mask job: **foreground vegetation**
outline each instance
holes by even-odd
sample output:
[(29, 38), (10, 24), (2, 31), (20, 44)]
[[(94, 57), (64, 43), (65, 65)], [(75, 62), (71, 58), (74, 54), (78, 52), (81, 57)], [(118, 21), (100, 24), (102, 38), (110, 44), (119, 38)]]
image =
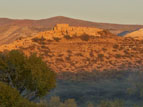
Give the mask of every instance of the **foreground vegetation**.
[(143, 72), (133, 71), (135, 72), (125, 71), (116, 71), (118, 70), (110, 71), (106, 71), (100, 72), (96, 71), (90, 72), (82, 72), (74, 73), (70, 72), (58, 73), (57, 75), (47, 66), (45, 62), (43, 62), (41, 58), (36, 56), (36, 53), (29, 56), (25, 56), (22, 52), (15, 50), (12, 51), (1, 53), (0, 56), (0, 107), (142, 107), (143, 103)]
[[(52, 96), (59, 96), (63, 101), (70, 98), (71, 99), (75, 99), (75, 100), (79, 107), (87, 107), (89, 103), (95, 106), (92, 107), (136, 107), (136, 105), (141, 105), (138, 107), (142, 107), (143, 103), (143, 98), (142, 94), (143, 90), (142, 84), (143, 78), (143, 73), (141, 72), (128, 72), (130, 71), (118, 72), (114, 71), (114, 73), (112, 72), (100, 72), (100, 73), (95, 71), (95, 72), (90, 73), (88, 72), (84, 72), (80, 73), (80, 75), (73, 73), (65, 73), (60, 75), (65, 75), (66, 79), (65, 77), (62, 81), (61, 79), (57, 81), (57, 87), (44, 99), (48, 99)], [(67, 77), (68, 76), (71, 78), (67, 79)], [(75, 77), (76, 74), (76, 79)], [(95, 75), (96, 73), (96, 77)], [(85, 78), (86, 76), (86, 80)]]
[(36, 54), (33, 54), (29, 56), (30, 57), (23, 55), (25, 54), (17, 50), (13, 50), (13, 51), (1, 53), (0, 56), (0, 105), (5, 107), (15, 107), (22, 103), (29, 103), (26, 101), (33, 101), (33, 100), (41, 97), (47, 94), (50, 90), (54, 88), (56, 84), (55, 73), (49, 68), (45, 62), (43, 62), (41, 58), (36, 56)]

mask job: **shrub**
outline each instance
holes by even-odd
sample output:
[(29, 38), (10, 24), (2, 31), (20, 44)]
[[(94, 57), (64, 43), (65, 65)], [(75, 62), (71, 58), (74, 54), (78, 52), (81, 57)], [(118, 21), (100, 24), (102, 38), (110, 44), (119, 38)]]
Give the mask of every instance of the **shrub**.
[(82, 53), (77, 53), (74, 55), (79, 56), (83, 56)]
[(94, 107), (94, 106), (90, 101), (87, 106), (88, 107)]
[(61, 39), (62, 38), (54, 37), (52, 38), (57, 42), (59, 42)]
[(124, 107), (124, 102), (122, 100), (118, 100), (110, 101), (106, 100), (108, 101), (100, 101), (102, 102), (98, 105), (96, 106), (99, 107)]
[(84, 41), (88, 41), (89, 39), (89, 35), (85, 34), (84, 34), (80, 36), (80, 39)]
[(59, 107), (62, 103), (60, 100), (60, 98), (56, 96), (55, 96), (51, 98), (49, 102), (49, 106), (52, 107)]
[(116, 59), (117, 58), (121, 58), (121, 55), (119, 54), (115, 54)]
[(36, 107), (36, 104), (32, 103), (25, 99), (21, 97), (19, 93), (15, 88), (11, 88), (11, 87), (4, 83), (0, 82), (0, 107)]
[(67, 51), (69, 54), (73, 52), (71, 50), (67, 50)]
[(114, 45), (113, 46), (114, 49), (118, 49), (119, 47), (120, 46), (116, 44)]
[(102, 48), (102, 49), (105, 53), (107, 50), (106, 48)]
[(73, 38), (69, 35), (64, 35), (64, 39), (65, 37), (68, 41), (69, 40)]
[(43, 107), (77, 107), (77, 105), (74, 99), (68, 99), (63, 102), (60, 100), (60, 97), (54, 96), (52, 97), (51, 98), (49, 101), (40, 102), (42, 103), (39, 105), (43, 105)]
[(47, 40), (42, 36), (41, 38), (37, 37), (33, 38), (32, 41), (35, 42), (44, 42), (42, 41)]
[(16, 106), (16, 102), (17, 104), (20, 100), (20, 96), (17, 90), (12, 88), (9, 86), (1, 82), (0, 83), (0, 106), (4, 105), (2, 106), (12, 107)]
[(98, 58), (101, 60), (103, 60), (104, 54), (98, 54)]
[(92, 49), (89, 54), (90, 54), (91, 57), (94, 57), (94, 53)]
[(0, 56), (0, 81), (1, 81), (7, 84), (13, 88), (17, 89), (21, 95), (25, 98), (30, 99), (28, 100), (33, 100), (34, 98), (44, 96), (48, 92), (55, 87), (56, 82), (55, 77), (55, 73), (49, 68), (45, 62), (43, 62), (41, 57), (37, 57), (36, 54), (33, 54), (28, 57), (24, 55), (25, 54), (17, 50), (13, 50), (7, 53), (1, 53)]
[(66, 107), (77, 107), (77, 105), (74, 99), (69, 99), (64, 102), (64, 103)]
[(65, 59), (68, 61), (72, 60), (71, 59), (70, 56), (67, 56)]

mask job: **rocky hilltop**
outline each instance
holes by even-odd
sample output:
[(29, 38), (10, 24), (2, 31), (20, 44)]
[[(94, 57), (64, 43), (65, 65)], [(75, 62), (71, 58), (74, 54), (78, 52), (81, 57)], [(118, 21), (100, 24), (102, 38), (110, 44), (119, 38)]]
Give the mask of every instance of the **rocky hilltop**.
[(18, 39), (13, 42), (14, 43), (2, 45), (0, 48), (0, 51), (7, 50), (5, 49), (10, 50), (15, 49), (19, 47), (26, 46), (27, 46), (27, 45), (32, 43), (32, 40), (35, 40), (35, 42), (37, 37), (37, 39), (42, 38), (50, 41), (51, 40), (57, 40), (57, 42), (60, 38), (61, 39), (65, 37), (66, 39), (66, 37), (70, 39), (70, 38), (74, 37), (76, 37), (74, 38), (79, 37), (83, 35), (89, 35), (94, 37), (94, 36), (96, 37), (107, 36), (105, 37), (110, 36), (115, 36), (115, 35), (106, 30), (97, 28), (83, 27), (76, 27), (70, 26), (67, 24), (58, 24), (54, 26), (52, 30), (44, 31), (46, 32), (41, 32), (38, 34), (34, 36), (28, 37), (22, 37), (16, 38)]
[(69, 36), (71, 37), (76, 36), (86, 35), (95, 36), (99, 36), (97, 37), (104, 36), (109, 36), (109, 33), (111, 37), (111, 33), (106, 30), (101, 29), (97, 28), (83, 27), (76, 27), (70, 26), (67, 24), (57, 24), (53, 29), (53, 30), (48, 31), (39, 33), (37, 36), (42, 36), (46, 38), (47, 39), (53, 40), (53, 39), (57, 37), (58, 38), (63, 38), (63, 37), (68, 35)]
[(44, 32), (48, 30), (50, 30), (57, 24), (61, 24), (65, 23), (71, 25), (69, 26), (82, 27), (90, 27), (95, 28), (106, 29), (116, 35), (122, 35), (122, 36), (130, 32), (140, 28), (143, 28), (143, 25), (123, 25), (119, 24), (101, 23), (93, 22), (89, 21), (85, 21), (83, 20), (70, 18), (62, 16), (56, 16), (58, 17), (47, 18), (49, 19), (33, 20), (22, 20), (14, 19), (0, 18), (0, 45), (3, 44), (7, 44), (12, 42), (16, 40), (17, 38), (22, 37), (29, 37), (38, 34), (40, 32)]
[(0, 46), (0, 51), (5, 51), (15, 49), (19, 49), (23, 51), (26, 55), (28, 55), (35, 52), (38, 54), (37, 55), (41, 56), (46, 63), (53, 69), (57, 72), (62, 72), (69, 71), (73, 72), (86, 71), (90, 71), (90, 72), (95, 70), (99, 71), (110, 70), (143, 70), (143, 41), (134, 39), (133, 38), (119, 37), (113, 34), (106, 30), (97, 28), (81, 27), (72, 27), (66, 24), (58, 24), (51, 30), (44, 32), (38, 33), (40, 34), (30, 37), (24, 38), (20, 38), (12, 43), (10, 44)]

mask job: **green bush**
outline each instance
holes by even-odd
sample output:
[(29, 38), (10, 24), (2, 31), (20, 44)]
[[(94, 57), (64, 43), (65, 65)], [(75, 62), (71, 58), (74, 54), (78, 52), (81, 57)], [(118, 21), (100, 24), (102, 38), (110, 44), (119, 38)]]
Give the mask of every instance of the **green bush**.
[(17, 105), (17, 103), (19, 103), (20, 99), (21, 101), (20, 96), (17, 90), (13, 88), (12, 88), (9, 86), (1, 82), (0, 83), (0, 106), (3, 106), (1, 105), (8, 107), (13, 107)]
[(19, 93), (15, 88), (11, 88), (11, 87), (4, 83), (0, 82), (0, 107), (36, 107), (36, 104), (32, 103), (25, 99), (21, 97)]
[(48, 92), (55, 87), (56, 81), (55, 77), (55, 73), (49, 68), (45, 62), (43, 62), (41, 57), (37, 57), (36, 54), (33, 54), (28, 57), (24, 55), (25, 54), (17, 50), (12, 50), (12, 51), (5, 53), (1, 53), (0, 56), (0, 81), (1, 81), (7, 84), (13, 88), (17, 89), (22, 96), (27, 99), (32, 100), (38, 97), (44, 96)]

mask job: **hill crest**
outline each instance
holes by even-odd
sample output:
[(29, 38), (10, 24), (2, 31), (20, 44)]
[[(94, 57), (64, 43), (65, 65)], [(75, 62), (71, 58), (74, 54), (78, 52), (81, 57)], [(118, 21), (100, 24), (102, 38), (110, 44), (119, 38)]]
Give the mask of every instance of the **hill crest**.
[(54, 25), (56, 26), (52, 28), (54, 29), (48, 31), (39, 33), (38, 36), (40, 37), (44, 36), (43, 37), (47, 39), (52, 40), (55, 38), (64, 38), (62, 37), (67, 36), (72, 37), (76, 35), (77, 36), (87, 35), (94, 36), (99, 36), (97, 37), (104, 36), (109, 36), (113, 35), (112, 36), (114, 35), (109, 32), (109, 31), (102, 29), (97, 28), (85, 27), (77, 27), (71, 26), (68, 24), (56, 24), (58, 25)]
[(143, 39), (143, 28), (142, 28), (138, 30), (137, 30), (126, 35), (124, 36), (126, 37), (130, 37), (136, 39)]
[(0, 47), (0, 51), (7, 50), (17, 49), (17, 47), (20, 47), (24, 45), (25, 44), (29, 45), (27, 43), (31, 44), (33, 41), (31, 40), (38, 39), (43, 38), (47, 40), (56, 40), (68, 37), (69, 38), (75, 37), (79, 37), (83, 35), (85, 36), (88, 35), (86, 36), (97, 37), (102, 37), (100, 36), (104, 37), (104, 36), (109, 37), (113, 37), (117, 36), (111, 33), (107, 30), (97, 28), (83, 27), (79, 27), (69, 26), (69, 24), (58, 24), (54, 26), (52, 30), (44, 31), (46, 32), (41, 32), (30, 37), (22, 37), (16, 38), (18, 39), (13, 42), (9, 44), (5, 44), (1, 46)]
[[(18, 49), (23, 51), (26, 55), (31, 55), (29, 54), (37, 52), (37, 55), (41, 56), (43, 59), (54, 71), (59, 72), (72, 71), (70, 72), (89, 71), (121, 70), (137, 70), (135, 69), (142, 70), (143, 68), (143, 53), (142, 55), (143, 49), (143, 41), (139, 40), (136, 40), (132, 38), (119, 37), (112, 34), (112, 33), (105, 31), (107, 30), (99, 29), (97, 27), (96, 33), (101, 36), (86, 35), (84, 34), (80, 36), (81, 35), (74, 35), (72, 36), (68, 35), (64, 35), (64, 30), (67, 33), (66, 29), (72, 28), (67, 25), (62, 25), (61, 29), (61, 24), (59, 28), (59, 26), (50, 31), (43, 32), (37, 35), (30, 37), (23, 38), (19, 38), (19, 39), (10, 44), (0, 46), (0, 51), (8, 51), (14, 49)], [(52, 39), (48, 38), (50, 37), (54, 37)], [(63, 34), (61, 35), (59, 37), (59, 34)]]
[(121, 34), (125, 34), (121, 32), (128, 32), (133, 31), (140, 28), (143, 28), (143, 25), (126, 25), (116, 24), (104, 23), (100, 23), (88, 21), (86, 21), (78, 19), (70, 18), (62, 16), (57, 16), (59, 17), (54, 17), (46, 19), (35, 20), (21, 19), (14, 19), (0, 18), (0, 45), (3, 44), (11, 43), (12, 42), (18, 38), (21, 37), (29, 37), (38, 34), (40, 32), (44, 32), (48, 30), (51, 30), (56, 24), (60, 24), (65, 23), (71, 25), (69, 26), (82, 27), (90, 27), (95, 28), (106, 29), (112, 33), (116, 35)]

